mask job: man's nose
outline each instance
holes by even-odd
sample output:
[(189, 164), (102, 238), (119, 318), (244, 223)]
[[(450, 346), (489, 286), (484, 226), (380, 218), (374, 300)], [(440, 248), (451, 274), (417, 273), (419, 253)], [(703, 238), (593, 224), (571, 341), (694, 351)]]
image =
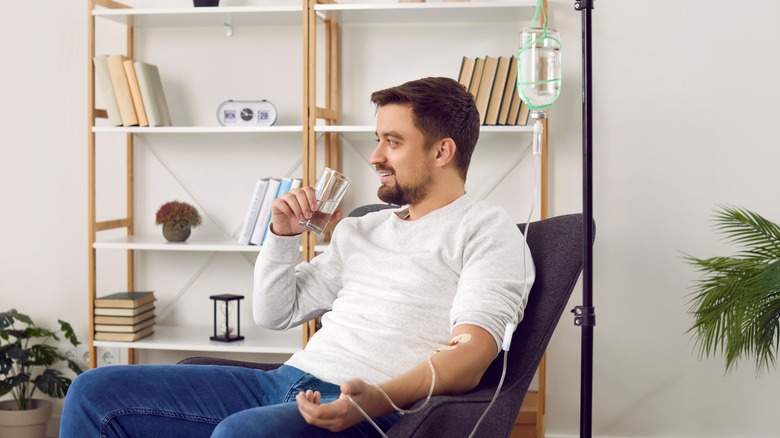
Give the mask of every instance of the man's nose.
[(382, 163), (386, 161), (386, 157), (383, 152), (383, 147), (380, 141), (374, 149), (370, 157), (369, 162), (373, 165), (378, 163)]

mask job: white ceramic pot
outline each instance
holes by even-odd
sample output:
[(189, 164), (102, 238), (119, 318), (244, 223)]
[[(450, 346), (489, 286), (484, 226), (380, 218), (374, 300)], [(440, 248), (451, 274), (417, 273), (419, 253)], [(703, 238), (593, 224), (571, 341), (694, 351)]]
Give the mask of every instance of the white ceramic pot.
[(45, 438), (46, 434), (47, 426), (52, 414), (52, 402), (45, 400), (33, 399), (32, 404), (33, 408), (28, 410), (19, 411), (14, 400), (9, 400), (0, 402), (0, 437), (5, 438)]

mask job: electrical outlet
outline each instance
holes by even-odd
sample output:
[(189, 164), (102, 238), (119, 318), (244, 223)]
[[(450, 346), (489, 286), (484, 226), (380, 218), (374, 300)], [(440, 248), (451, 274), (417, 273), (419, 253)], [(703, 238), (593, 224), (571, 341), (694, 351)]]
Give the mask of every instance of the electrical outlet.
[(75, 354), (75, 359), (72, 359), (84, 370), (90, 369), (89, 368), (90, 361), (89, 348), (84, 342), (76, 347)]
[(77, 358), (77, 352), (75, 347), (62, 348), (61, 346), (61, 350), (66, 359), (73, 361), (78, 363)]
[(114, 365), (121, 364), (120, 349), (116, 347), (97, 347), (97, 365), (99, 366)]

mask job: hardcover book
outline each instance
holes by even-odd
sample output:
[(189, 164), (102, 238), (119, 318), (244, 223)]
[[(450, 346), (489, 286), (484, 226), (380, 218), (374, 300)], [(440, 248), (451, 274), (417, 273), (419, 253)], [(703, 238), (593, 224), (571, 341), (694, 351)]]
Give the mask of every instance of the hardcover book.
[(459, 73), (458, 82), (462, 85), (467, 89), (469, 89), (474, 71), (475, 65), (475, 59), (464, 56), (461, 64), (461, 68)]
[(485, 118), (484, 124), (489, 125), (497, 125), (499, 113), (502, 105), (502, 101), (509, 71), (510, 63), (510, 57), (501, 56), (503, 57), (499, 57), (491, 93)]
[(123, 61), (123, 63), (129, 86), (134, 108), (138, 121), (139, 126), (144, 127), (149, 125), (144, 106), (142, 97), (134, 67), (134, 61), (127, 59)]
[(149, 302), (151, 303), (144, 304), (134, 308), (101, 307), (94, 307), (94, 315), (117, 316), (132, 317), (146, 312), (150, 310), (155, 308), (154, 302)]
[(509, 125), (508, 118), (512, 101), (515, 95), (519, 96), (517, 92), (517, 61), (515, 55), (510, 58), (509, 70), (504, 88), (504, 92), (500, 109), (497, 121), (497, 124), (502, 125)]
[(95, 307), (131, 308), (135, 308), (147, 303), (153, 302), (155, 299), (153, 291), (144, 291), (142, 292), (120, 292), (97, 298), (94, 300)]
[(133, 316), (116, 316), (96, 315), (94, 319), (94, 324), (134, 325), (154, 317), (155, 315), (154, 306), (151, 309), (143, 313)]
[(95, 78), (97, 85), (101, 91), (101, 94), (106, 111), (109, 123), (113, 126), (122, 126), (122, 121), (115, 93), (113, 87), (110, 74), (108, 68), (108, 55), (100, 55), (93, 58), (95, 73)]
[(141, 330), (154, 325), (155, 321), (154, 316), (148, 319), (135, 324), (126, 325), (122, 324), (95, 324), (94, 328), (96, 332), (128, 333), (135, 333), (141, 331)]
[(172, 123), (159, 72), (156, 65), (135, 61), (134, 65), (147, 117), (150, 126), (171, 126)]
[(469, 91), (476, 99), (481, 81), (481, 78), (484, 70), (485, 58), (476, 58), (475, 63), (474, 70), (471, 78), (471, 82), (469, 86)]
[(271, 204), (275, 198), (282, 180), (275, 178), (269, 178), (269, 183), (266, 189), (257, 222), (256, 223), (250, 240), (250, 244), (255, 245), (261, 245), (266, 229), (269, 225), (271, 214)]
[(268, 178), (264, 179), (258, 179), (255, 184), (254, 190), (250, 202), (249, 208), (238, 239), (238, 243), (244, 245), (249, 244), (253, 231), (259, 215), (263, 199), (268, 183)]
[(481, 77), (479, 88), (476, 95), (476, 104), (480, 117), (480, 125), (485, 123), (488, 106), (498, 65), (498, 58), (489, 56), (486, 56), (484, 63), (484, 68)]
[(154, 326), (152, 325), (138, 332), (132, 333), (99, 332), (95, 332), (95, 341), (117, 341), (130, 342), (138, 340), (148, 336), (154, 333)]
[(123, 64), (125, 57), (121, 55), (109, 55), (107, 61), (110, 74), (123, 126), (134, 126), (138, 125), (138, 120), (135, 111), (128, 81)]

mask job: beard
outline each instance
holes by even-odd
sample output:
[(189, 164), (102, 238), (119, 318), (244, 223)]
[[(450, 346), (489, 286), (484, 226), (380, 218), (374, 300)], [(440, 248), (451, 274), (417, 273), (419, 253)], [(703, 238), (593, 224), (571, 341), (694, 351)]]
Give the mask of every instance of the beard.
[[(432, 176), (430, 172), (423, 172), (417, 174), (413, 181), (409, 184), (401, 185), (397, 180), (391, 185), (381, 185), (377, 192), (377, 196), (384, 202), (401, 206), (403, 205), (416, 204), (426, 198), (428, 194), (428, 189), (432, 180)], [(393, 169), (388, 166), (377, 165), (375, 169), (393, 172), (393, 175), (397, 177)]]

